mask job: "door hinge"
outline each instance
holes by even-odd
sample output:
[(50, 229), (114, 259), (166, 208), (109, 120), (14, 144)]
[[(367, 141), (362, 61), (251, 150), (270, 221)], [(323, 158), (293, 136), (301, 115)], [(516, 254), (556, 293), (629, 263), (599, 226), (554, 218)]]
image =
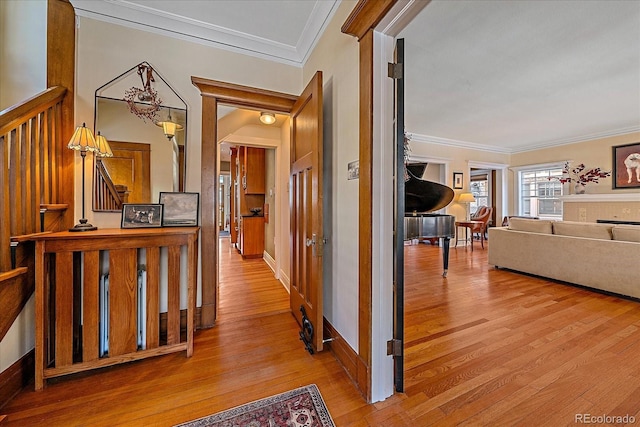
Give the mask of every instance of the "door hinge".
[(403, 64), (401, 63), (388, 63), (388, 77), (395, 79), (399, 79), (403, 78)]
[(389, 356), (398, 357), (402, 356), (403, 344), (404, 343), (400, 340), (396, 339), (392, 339), (392, 340), (387, 341), (387, 355)]

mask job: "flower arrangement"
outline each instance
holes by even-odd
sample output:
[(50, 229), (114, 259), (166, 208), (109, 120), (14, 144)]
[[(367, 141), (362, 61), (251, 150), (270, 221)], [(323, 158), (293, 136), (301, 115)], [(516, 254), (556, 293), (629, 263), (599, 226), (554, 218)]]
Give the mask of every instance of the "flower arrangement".
[(600, 178), (605, 178), (611, 176), (611, 171), (604, 171), (600, 168), (592, 168), (587, 170), (585, 165), (581, 163), (574, 168), (570, 170), (569, 162), (565, 162), (563, 170), (562, 177), (549, 177), (548, 180), (556, 179), (562, 184), (571, 182), (575, 183), (576, 189), (576, 193), (584, 193), (584, 188), (588, 182), (598, 183)]

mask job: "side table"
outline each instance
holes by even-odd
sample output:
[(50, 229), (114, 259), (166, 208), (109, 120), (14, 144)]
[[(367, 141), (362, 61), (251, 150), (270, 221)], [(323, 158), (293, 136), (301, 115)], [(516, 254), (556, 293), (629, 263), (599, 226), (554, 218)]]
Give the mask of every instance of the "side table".
[[(458, 235), (458, 228), (462, 226), (465, 230), (465, 240), (464, 238), (465, 244), (469, 239), (468, 234), (470, 230), (479, 225), (482, 226), (484, 222), (480, 221), (475, 221), (472, 220), (468, 221), (455, 221), (456, 231), (456, 239), (454, 247), (457, 247), (457, 243), (461, 240)], [(484, 250), (484, 232), (481, 232), (480, 235), (481, 245)], [(472, 252), (473, 250), (473, 231), (471, 231), (471, 237), (470, 242)]]

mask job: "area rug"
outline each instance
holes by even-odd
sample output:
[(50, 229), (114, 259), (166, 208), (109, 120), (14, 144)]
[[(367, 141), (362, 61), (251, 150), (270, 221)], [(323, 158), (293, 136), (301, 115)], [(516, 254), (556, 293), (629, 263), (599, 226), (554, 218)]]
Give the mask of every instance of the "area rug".
[(321, 395), (316, 385), (312, 384), (300, 388), (249, 403), (218, 413), (189, 422), (181, 424), (176, 427), (335, 427)]

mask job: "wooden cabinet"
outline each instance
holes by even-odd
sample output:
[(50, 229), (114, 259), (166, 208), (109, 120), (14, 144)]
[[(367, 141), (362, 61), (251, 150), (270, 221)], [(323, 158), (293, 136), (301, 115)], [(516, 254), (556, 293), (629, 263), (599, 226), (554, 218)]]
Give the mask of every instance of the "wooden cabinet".
[(260, 258), (263, 256), (264, 248), (264, 237), (265, 225), (263, 216), (246, 216), (242, 218), (240, 238), (240, 251), (244, 259), (245, 258)]
[(231, 156), (232, 170), (231, 175), (233, 183), (232, 188), (232, 225), (231, 240), (244, 258), (262, 257), (264, 249), (264, 239), (265, 219), (262, 210), (259, 216), (253, 216), (250, 209), (257, 208), (264, 209), (266, 181), (265, 174), (266, 170), (265, 163), (265, 149), (252, 147), (240, 146), (231, 148)]
[[(199, 227), (173, 227), (148, 229), (103, 229), (81, 233), (61, 232), (36, 236), (35, 295), (35, 389), (42, 389), (46, 379), (183, 350), (189, 358), (193, 351), (194, 313), (198, 255), (197, 250)], [(186, 308), (187, 330), (183, 337), (180, 328), (180, 297), (182, 290), (186, 290), (187, 298)], [(166, 331), (161, 334), (160, 300), (166, 300)], [(166, 257), (166, 266), (162, 273), (166, 278), (166, 294), (161, 296), (161, 264)], [(100, 295), (101, 280), (106, 276), (109, 282), (107, 297)], [(181, 274), (181, 255), (186, 248), (186, 274)], [(108, 325), (108, 338), (104, 342), (100, 335), (106, 321)], [(102, 352), (103, 342), (108, 343), (108, 352)], [(140, 283), (144, 283), (144, 294), (140, 293)], [(142, 327), (145, 332), (144, 340), (139, 333)], [(144, 272), (144, 281), (140, 280), (140, 271)]]
[(265, 149), (261, 148), (247, 147), (240, 147), (240, 150), (243, 151), (242, 159), (243, 171), (243, 189), (245, 194), (265, 194)]

